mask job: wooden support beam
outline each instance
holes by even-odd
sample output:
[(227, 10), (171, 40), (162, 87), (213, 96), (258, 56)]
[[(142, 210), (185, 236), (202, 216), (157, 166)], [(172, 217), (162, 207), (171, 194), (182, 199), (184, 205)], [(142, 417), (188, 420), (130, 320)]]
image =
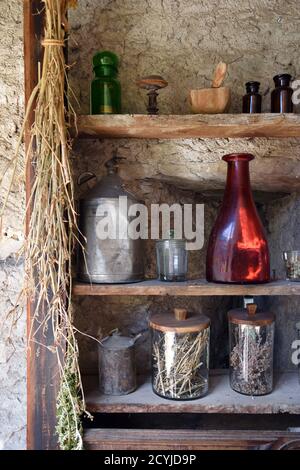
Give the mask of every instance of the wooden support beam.
[[(53, 344), (53, 337), (50, 322), (49, 327), (45, 334), (41, 331), (34, 339), (44, 346), (39, 346), (36, 342), (31, 342), (27, 355), (27, 448), (31, 450), (49, 450), (57, 448), (57, 439), (55, 434), (56, 414), (56, 396), (58, 381), (57, 358), (45, 346)], [(43, 52), (40, 41), (43, 33), (43, 15), (44, 3), (39, 0), (24, 0), (24, 56), (25, 78), (25, 100), (26, 106), (38, 79), (38, 63), (42, 61)], [(26, 169), (26, 200), (29, 201), (34, 174), (32, 166), (28, 165)], [(28, 300), (27, 305), (27, 335), (30, 332), (35, 310), (35, 304)], [(30, 113), (26, 126), (25, 137), (25, 147), (27, 152), (30, 142), (30, 130), (34, 120), (34, 108)], [(26, 229), (27, 235), (29, 230), (30, 210), (26, 213)], [(41, 320), (47, 312), (41, 310), (39, 316)]]

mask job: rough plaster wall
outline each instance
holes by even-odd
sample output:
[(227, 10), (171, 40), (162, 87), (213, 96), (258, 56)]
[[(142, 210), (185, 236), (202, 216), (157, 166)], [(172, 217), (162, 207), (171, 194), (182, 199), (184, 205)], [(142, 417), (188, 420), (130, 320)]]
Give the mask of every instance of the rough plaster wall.
[[(24, 189), (21, 181), (13, 188), (13, 192), (8, 202), (7, 212), (3, 220), (3, 236), (0, 240), (0, 373), (0, 447), (7, 449), (25, 449), (26, 403), (26, 350), (25, 327), (25, 312), (10, 333), (11, 322), (5, 320), (7, 314), (14, 304), (23, 281), (23, 265), (22, 260), (18, 259), (17, 253), (22, 243), (23, 233)], [(1, 0), (0, 5), (0, 168), (1, 175), (7, 163), (14, 155), (24, 106), (23, 97), (23, 54), (22, 19), (22, 2), (18, 0), (5, 1)], [(0, 195), (0, 203), (3, 202), (9, 179), (5, 177), (4, 188)], [(22, 168), (17, 168), (17, 174), (22, 175)]]
[[(241, 112), (241, 98), (244, 93), (244, 83), (249, 80), (260, 80), (263, 97), (263, 110), (269, 111), (273, 75), (284, 71), (299, 76), (299, 51), (298, 46), (300, 17), (296, 0), (283, 3), (278, 1), (194, 0), (154, 0), (136, 1), (132, 0), (98, 1), (80, 0), (78, 9), (70, 14), (72, 29), (70, 52), (70, 62), (75, 64), (71, 72), (71, 83), (79, 99), (81, 113), (89, 113), (89, 84), (92, 77), (91, 58), (96, 51), (106, 49), (115, 51), (121, 59), (120, 74), (123, 96), (123, 112), (145, 113), (145, 93), (135, 87), (136, 78), (147, 74), (158, 73), (169, 81), (169, 86), (160, 93), (159, 104), (161, 113), (189, 113), (188, 89), (209, 86), (213, 69), (220, 59), (230, 64), (226, 83), (232, 88), (232, 101), (231, 112)], [(103, 164), (117, 149), (119, 155), (126, 158), (121, 167), (121, 173), (129, 188), (149, 202), (175, 202), (180, 194), (180, 200), (203, 200), (200, 195), (191, 194), (193, 190), (203, 194), (208, 189), (218, 189), (224, 186), (226, 165), (220, 161), (223, 154), (236, 151), (247, 151), (255, 154), (258, 158), (251, 166), (254, 188), (266, 190), (290, 189), (289, 177), (293, 178), (296, 170), (295, 155), (300, 159), (298, 139), (281, 140), (273, 139), (194, 139), (182, 141), (144, 141), (123, 139), (79, 142), (74, 148), (74, 166), (77, 174), (81, 171), (94, 171), (98, 177), (103, 175)], [(207, 313), (213, 319), (212, 366), (225, 366), (227, 353), (226, 314), (230, 302), (241, 302), (237, 299), (193, 299), (123, 298), (99, 299), (90, 297), (78, 299), (76, 317), (80, 328), (89, 334), (104, 334), (116, 326), (133, 333), (146, 328), (148, 315), (153, 311), (170, 309), (175, 303), (181, 305), (187, 304), (191, 310)], [(292, 326), (285, 329), (285, 314), (277, 308), (278, 299), (271, 306), (277, 310), (278, 324), (282, 330), (277, 339), (276, 367), (290, 367), (289, 354)], [(96, 346), (86, 338), (81, 340), (81, 356), (83, 367), (88, 372), (96, 370)], [(270, 222), (270, 235), (275, 268), (278, 234), (274, 211), (264, 215), (266, 223)], [(204, 276), (205, 246), (194, 258), (191, 274), (199, 277)], [(144, 345), (140, 345), (139, 362), (141, 371), (149, 367), (149, 344), (147, 336)], [(216, 213), (216, 204), (206, 203), (206, 240)], [(149, 243), (147, 249), (147, 274), (155, 275), (153, 244)], [(284, 310), (293, 310), (293, 300), (281, 299)], [(264, 299), (257, 299), (263, 307)], [(290, 326), (295, 318), (292, 314)], [(283, 182), (282, 171), (286, 176)]]
[(274, 192), (278, 191), (289, 192), (296, 186), (295, 173), (300, 174), (300, 138), (287, 139), (250, 138), (248, 139), (196, 139), (174, 140), (146, 140), (130, 139), (95, 141), (86, 140), (76, 145), (77, 163), (78, 159), (82, 167), (86, 169), (96, 161), (95, 167), (99, 173), (101, 164), (115, 152), (126, 160), (124, 177), (130, 179), (143, 179), (163, 181), (183, 188), (206, 193), (213, 190), (217, 191), (224, 188), (227, 166), (221, 159), (224, 154), (232, 152), (242, 152), (246, 151), (255, 155), (255, 159), (251, 164), (251, 177), (253, 189)]
[(261, 82), (261, 89), (264, 96), (263, 109), (270, 110), (270, 90), (273, 86), (272, 76), (286, 71), (297, 77), (300, 71), (299, 52), (299, 27), (300, 23), (299, 6), (296, 0), (215, 0), (80, 0), (78, 9), (70, 14), (73, 31), (71, 50), (71, 62), (76, 61), (74, 83), (84, 113), (88, 113), (89, 91), (88, 83), (92, 75), (91, 60), (93, 53), (105, 49), (114, 51), (121, 57), (120, 77), (123, 87), (123, 102), (124, 112), (144, 112), (145, 93), (137, 88), (135, 84), (136, 78), (147, 74), (158, 73), (169, 81), (169, 87), (161, 92), (160, 105), (161, 113), (189, 113), (188, 97), (188, 89), (209, 86), (214, 67), (221, 59), (229, 64), (228, 77), (225, 83), (231, 86), (233, 97), (231, 111), (241, 112), (241, 97), (244, 93), (244, 85), (246, 81), (255, 79)]
[[(285, 279), (285, 270), (282, 255), (283, 251), (299, 249), (300, 243), (300, 222), (299, 218), (300, 210), (300, 196), (295, 194), (266, 206), (264, 214), (267, 224), (269, 230), (268, 237), (271, 255), (271, 262), (272, 268), (276, 270), (276, 276), (281, 279)], [(296, 296), (286, 298), (277, 296), (279, 297), (270, 297), (265, 299), (265, 306), (276, 314), (275, 362), (283, 367), (291, 368), (295, 368), (291, 361), (292, 343), (297, 338), (297, 334), (295, 326), (300, 320), (300, 313), (299, 298)]]

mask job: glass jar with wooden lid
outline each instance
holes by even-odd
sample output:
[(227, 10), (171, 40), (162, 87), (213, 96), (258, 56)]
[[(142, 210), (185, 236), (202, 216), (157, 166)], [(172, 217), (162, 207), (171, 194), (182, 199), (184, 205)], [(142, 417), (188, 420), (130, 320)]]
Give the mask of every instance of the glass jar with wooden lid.
[(152, 381), (153, 391), (158, 395), (165, 398), (177, 400), (189, 400), (203, 397), (208, 391), (209, 365), (209, 353), (210, 319), (204, 315), (196, 314), (188, 314), (186, 309), (175, 308), (173, 312), (166, 314), (153, 314), (150, 320), (150, 325), (152, 333)]
[(254, 396), (263, 395), (273, 392), (273, 357), (275, 320), (273, 314), (269, 312), (261, 312), (257, 313), (257, 304), (247, 304), (247, 309), (235, 309), (228, 312), (229, 326), (229, 339), (230, 355), (229, 359), (230, 371), (230, 384), (232, 389), (242, 394)]

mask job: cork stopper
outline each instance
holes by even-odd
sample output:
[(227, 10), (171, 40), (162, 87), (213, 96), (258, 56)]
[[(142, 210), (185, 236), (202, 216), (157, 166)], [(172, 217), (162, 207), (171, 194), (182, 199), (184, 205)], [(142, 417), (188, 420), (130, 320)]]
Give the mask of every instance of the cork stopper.
[(175, 307), (174, 312), (176, 320), (185, 320), (187, 319), (187, 315), (188, 313), (186, 309), (176, 308)]
[(256, 313), (257, 309), (257, 305), (253, 303), (249, 303), (249, 305), (248, 303), (246, 307), (247, 309), (248, 315), (250, 316), (254, 316)]

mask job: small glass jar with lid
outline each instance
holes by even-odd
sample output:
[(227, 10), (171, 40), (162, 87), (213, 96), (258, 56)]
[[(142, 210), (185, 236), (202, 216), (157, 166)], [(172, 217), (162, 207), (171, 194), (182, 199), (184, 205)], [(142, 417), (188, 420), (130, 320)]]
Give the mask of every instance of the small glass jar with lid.
[(95, 54), (93, 58), (93, 68), (95, 76), (91, 84), (91, 95), (90, 102), (91, 114), (121, 114), (121, 86), (118, 77), (118, 69), (119, 61), (117, 55), (109, 51), (103, 51)]
[(232, 389), (242, 394), (256, 396), (268, 394), (272, 392), (273, 388), (273, 359), (274, 337), (275, 322), (273, 313), (267, 312), (263, 312), (257, 313), (257, 305), (249, 303), (246, 309), (235, 309), (228, 312), (229, 326), (229, 341), (230, 355), (229, 359), (230, 373), (230, 384)]
[(159, 240), (156, 243), (157, 269), (158, 279), (162, 281), (185, 281), (187, 277), (188, 265), (188, 252), (186, 249), (186, 240), (170, 238), (170, 239)]
[(243, 97), (243, 103), (242, 112), (245, 113), (261, 113), (261, 109), (262, 99), (261, 95), (259, 92), (260, 83), (256, 81), (250, 81), (246, 83), (246, 93)]
[(198, 314), (188, 314), (186, 309), (181, 309), (175, 308), (173, 313), (163, 314), (153, 314), (150, 320), (150, 325), (152, 333), (152, 381), (153, 391), (158, 395), (164, 398), (176, 400), (189, 400), (201, 398), (208, 392), (209, 368), (209, 353), (210, 321), (208, 317)]
[(293, 102), (292, 100), (293, 90), (290, 84), (292, 78), (290, 74), (280, 74), (273, 77), (275, 85), (274, 89), (271, 93), (271, 113), (293, 113)]

